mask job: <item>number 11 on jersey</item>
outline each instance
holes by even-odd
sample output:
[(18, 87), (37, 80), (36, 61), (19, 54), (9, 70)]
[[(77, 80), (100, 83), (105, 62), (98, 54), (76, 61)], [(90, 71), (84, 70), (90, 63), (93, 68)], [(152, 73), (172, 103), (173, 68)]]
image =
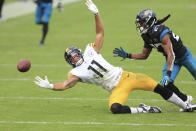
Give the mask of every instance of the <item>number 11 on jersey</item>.
[[(95, 73), (102, 78), (103, 78), (104, 75), (90, 65), (89, 64), (88, 70), (91, 70)], [(92, 66), (94, 64), (99, 67), (102, 71), (107, 72), (107, 70), (101, 65), (97, 62), (97, 61), (93, 60), (91, 62)]]

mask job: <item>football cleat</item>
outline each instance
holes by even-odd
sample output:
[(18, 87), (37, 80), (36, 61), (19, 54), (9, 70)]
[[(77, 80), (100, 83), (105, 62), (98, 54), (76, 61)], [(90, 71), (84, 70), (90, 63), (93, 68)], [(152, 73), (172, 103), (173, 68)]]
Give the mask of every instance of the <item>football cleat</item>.
[(194, 104), (187, 104), (187, 105), (186, 109), (182, 109), (181, 107), (180, 112), (194, 112), (195, 109), (196, 111), (196, 103)]
[(41, 42), (40, 41), (39, 46), (43, 46), (45, 44)]
[(138, 105), (140, 106), (138, 107), (142, 108), (144, 113), (161, 113), (162, 112), (160, 108), (156, 106), (149, 106), (142, 103)]
[(187, 100), (185, 102), (186, 104), (190, 104), (192, 102), (193, 98), (192, 96), (187, 95)]

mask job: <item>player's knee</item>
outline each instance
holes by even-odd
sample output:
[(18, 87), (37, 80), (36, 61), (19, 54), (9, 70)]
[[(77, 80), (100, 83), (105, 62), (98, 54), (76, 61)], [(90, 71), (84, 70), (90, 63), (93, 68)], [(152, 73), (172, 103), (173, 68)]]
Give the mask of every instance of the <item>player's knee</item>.
[(37, 24), (41, 24), (41, 21), (37, 20), (35, 20), (36, 25)]
[(43, 23), (49, 23), (50, 20), (43, 20)]
[(114, 103), (112, 104), (110, 109), (113, 114), (117, 114), (121, 113), (122, 105), (118, 103)]

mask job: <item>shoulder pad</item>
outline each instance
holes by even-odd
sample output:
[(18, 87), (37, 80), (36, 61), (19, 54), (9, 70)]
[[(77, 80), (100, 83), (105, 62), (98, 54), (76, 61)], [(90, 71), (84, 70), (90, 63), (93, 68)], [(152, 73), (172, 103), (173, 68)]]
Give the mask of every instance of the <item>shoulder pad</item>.
[(160, 33), (164, 30), (165, 26), (163, 25), (155, 25), (152, 30), (152, 33), (156, 33), (159, 32)]
[(160, 40), (161, 41), (163, 37), (166, 33), (170, 32), (169, 28), (161, 24), (162, 25), (155, 25), (152, 30), (152, 35), (155, 37), (159, 38)]

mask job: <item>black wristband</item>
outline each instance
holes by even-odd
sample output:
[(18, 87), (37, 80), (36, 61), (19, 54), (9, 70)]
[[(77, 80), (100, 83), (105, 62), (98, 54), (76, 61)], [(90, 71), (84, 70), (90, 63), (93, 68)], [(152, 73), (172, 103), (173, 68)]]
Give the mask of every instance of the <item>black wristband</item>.
[(127, 54), (127, 58), (130, 58), (131, 60), (131, 53), (129, 54)]
[(167, 74), (170, 78), (172, 71), (168, 70), (167, 70)]

